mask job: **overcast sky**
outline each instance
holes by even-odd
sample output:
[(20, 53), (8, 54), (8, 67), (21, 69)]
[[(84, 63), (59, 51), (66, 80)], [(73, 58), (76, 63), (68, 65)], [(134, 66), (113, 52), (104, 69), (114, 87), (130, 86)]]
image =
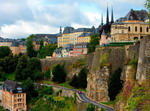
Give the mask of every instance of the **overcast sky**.
[(103, 13), (104, 17), (104, 21), (105, 21), (107, 2), (110, 10), (113, 5), (115, 19), (119, 19), (118, 18), (126, 15), (129, 11), (131, 9), (139, 10), (144, 9), (144, 4), (145, 0), (0, 0), (0, 35), (1, 37), (10, 38), (19, 38), (26, 37), (31, 34), (42, 33), (48, 33), (46, 34), (54, 33), (58, 33), (59, 31), (59, 27), (73, 26), (74, 28), (85, 27), (91, 27), (93, 26), (98, 27), (98, 26), (101, 22), (101, 14)]

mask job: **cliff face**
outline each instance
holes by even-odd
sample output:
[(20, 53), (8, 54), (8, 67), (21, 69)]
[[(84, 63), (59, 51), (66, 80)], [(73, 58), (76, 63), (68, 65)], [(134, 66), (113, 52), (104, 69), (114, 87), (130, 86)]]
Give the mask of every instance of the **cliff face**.
[[(137, 60), (137, 62), (131, 61), (127, 64), (126, 65), (123, 69), (122, 75), (121, 79), (124, 80), (124, 83), (122, 91), (117, 97), (115, 106), (115, 110), (118, 111), (150, 111), (150, 37), (147, 37), (142, 40), (141, 40), (139, 52), (139, 56)], [(132, 58), (135, 60), (136, 57)]]

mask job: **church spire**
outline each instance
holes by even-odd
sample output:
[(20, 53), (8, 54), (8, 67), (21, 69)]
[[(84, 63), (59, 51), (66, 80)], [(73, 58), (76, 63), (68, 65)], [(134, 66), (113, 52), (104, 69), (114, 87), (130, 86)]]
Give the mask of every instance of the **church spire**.
[(101, 25), (105, 24), (103, 22), (103, 15), (102, 13), (101, 21)]
[(109, 13), (108, 6), (108, 2), (107, 4), (107, 13), (106, 20), (106, 24), (109, 24)]
[(62, 34), (62, 27), (60, 25), (60, 34)]
[(114, 23), (114, 19), (113, 10), (113, 6), (112, 8), (111, 19), (111, 23)]

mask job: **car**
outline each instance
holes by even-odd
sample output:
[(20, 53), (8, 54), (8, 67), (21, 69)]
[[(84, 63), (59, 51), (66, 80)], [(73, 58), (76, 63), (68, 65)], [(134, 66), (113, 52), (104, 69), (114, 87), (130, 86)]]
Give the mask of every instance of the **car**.
[(78, 94), (82, 94), (82, 91), (78, 91)]

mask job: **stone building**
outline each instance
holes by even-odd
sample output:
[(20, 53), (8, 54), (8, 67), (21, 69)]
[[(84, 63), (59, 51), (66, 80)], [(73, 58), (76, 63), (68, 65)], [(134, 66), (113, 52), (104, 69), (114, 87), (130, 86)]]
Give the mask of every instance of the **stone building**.
[(7, 109), (11, 111), (23, 111), (21, 110), (25, 111), (27, 110), (26, 101), (26, 94), (22, 87), (16, 82), (10, 80), (6, 80), (3, 85), (2, 90), (2, 103), (6, 110)]
[(111, 35), (112, 41), (128, 41), (139, 40), (146, 36), (146, 35), (150, 34), (150, 29), (148, 23), (146, 22), (148, 19), (148, 14), (146, 10), (135, 10), (131, 9), (129, 13), (126, 16), (119, 19), (114, 23), (112, 24), (111, 29)]

